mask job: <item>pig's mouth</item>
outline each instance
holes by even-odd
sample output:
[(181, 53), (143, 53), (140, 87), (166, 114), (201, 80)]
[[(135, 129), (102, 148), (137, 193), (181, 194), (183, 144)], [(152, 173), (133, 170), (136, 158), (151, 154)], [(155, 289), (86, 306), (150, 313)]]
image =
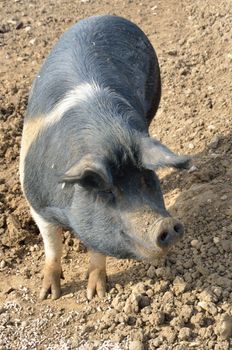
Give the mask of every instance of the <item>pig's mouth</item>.
[(166, 255), (170, 249), (171, 247), (164, 249), (159, 248), (157, 247), (153, 249), (148, 249), (145, 247), (139, 244), (135, 244), (137, 256), (137, 260), (139, 260), (150, 263), (154, 261), (155, 259), (160, 258)]
[(171, 247), (160, 248), (156, 243), (150, 241), (147, 236), (144, 240), (131, 233), (125, 233), (124, 231), (120, 233), (130, 241), (129, 247), (130, 246), (134, 247), (131, 249), (132, 253), (132, 254), (131, 258), (142, 261), (151, 262), (158, 258), (162, 258), (161, 257), (166, 255), (170, 249)]

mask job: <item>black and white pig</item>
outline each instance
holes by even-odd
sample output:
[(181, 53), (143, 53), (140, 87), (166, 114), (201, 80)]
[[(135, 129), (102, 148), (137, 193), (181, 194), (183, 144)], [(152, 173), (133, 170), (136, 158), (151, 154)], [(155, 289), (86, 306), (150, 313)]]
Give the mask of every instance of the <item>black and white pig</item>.
[(183, 235), (184, 229), (181, 223), (170, 216), (165, 206), (159, 180), (155, 172), (160, 167), (187, 168), (190, 157), (176, 155), (158, 141), (149, 137), (148, 127), (157, 110), (161, 94), (160, 72), (157, 58), (153, 48), (147, 37), (136, 25), (121, 17), (107, 15), (90, 17), (80, 21), (64, 33), (47, 58), (35, 79), (29, 98), (27, 113), (24, 123), (20, 161), (20, 176), (22, 187), (33, 217), (40, 230), (44, 243), (46, 256), (43, 282), (40, 298), (45, 299), (50, 292), (54, 300), (61, 295), (60, 280), (62, 273), (61, 263), (62, 247), (62, 228), (72, 230), (90, 250), (89, 279), (87, 289), (87, 296), (90, 300), (94, 295), (104, 296), (106, 287), (106, 256), (140, 259), (150, 261), (155, 257), (164, 253)]

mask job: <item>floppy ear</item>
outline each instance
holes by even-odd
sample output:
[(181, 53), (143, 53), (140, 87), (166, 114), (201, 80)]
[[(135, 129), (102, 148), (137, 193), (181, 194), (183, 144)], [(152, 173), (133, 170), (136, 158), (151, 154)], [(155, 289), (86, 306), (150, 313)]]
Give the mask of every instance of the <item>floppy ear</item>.
[(165, 146), (155, 139), (149, 137), (145, 137), (141, 139), (141, 149), (142, 163), (144, 167), (151, 170), (155, 170), (162, 167), (172, 167), (180, 169), (188, 169), (190, 165), (191, 157), (185, 155), (181, 156), (174, 153)]
[(106, 166), (103, 159), (99, 157), (95, 157), (89, 154), (84, 156), (81, 160), (69, 168), (63, 176), (61, 176), (60, 182), (74, 183), (78, 183), (80, 185), (84, 187), (95, 188), (103, 189), (108, 188), (112, 185), (112, 179), (111, 175)]

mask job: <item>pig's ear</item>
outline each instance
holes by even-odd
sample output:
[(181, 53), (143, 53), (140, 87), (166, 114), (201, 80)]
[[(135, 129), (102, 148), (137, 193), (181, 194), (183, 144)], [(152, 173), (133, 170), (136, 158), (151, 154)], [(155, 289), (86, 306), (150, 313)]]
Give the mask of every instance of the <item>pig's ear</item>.
[(109, 188), (112, 184), (112, 179), (111, 175), (103, 161), (100, 157), (94, 157), (91, 155), (87, 155), (68, 169), (65, 174), (61, 177), (60, 182), (77, 183), (83, 187), (104, 189)]
[(146, 168), (151, 170), (155, 170), (162, 167), (173, 167), (179, 169), (188, 169), (191, 161), (191, 157), (183, 155), (178, 155), (174, 153), (165, 146), (155, 139), (149, 137), (145, 137), (141, 139), (141, 145), (142, 165)]

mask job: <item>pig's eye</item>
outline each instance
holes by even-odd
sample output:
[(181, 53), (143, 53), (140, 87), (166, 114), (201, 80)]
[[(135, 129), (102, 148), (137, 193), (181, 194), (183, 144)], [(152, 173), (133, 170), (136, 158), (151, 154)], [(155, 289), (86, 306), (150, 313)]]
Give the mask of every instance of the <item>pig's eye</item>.
[(98, 197), (104, 201), (113, 202), (114, 202), (115, 198), (115, 194), (110, 190), (106, 190), (104, 191), (98, 191)]

